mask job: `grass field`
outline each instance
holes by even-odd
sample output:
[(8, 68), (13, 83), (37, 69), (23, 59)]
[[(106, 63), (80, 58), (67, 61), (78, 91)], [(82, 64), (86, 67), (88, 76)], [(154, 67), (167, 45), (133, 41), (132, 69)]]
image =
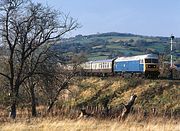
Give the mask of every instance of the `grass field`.
[(176, 121), (170, 120), (157, 119), (155, 120), (143, 122), (133, 121), (128, 120), (124, 122), (122, 122), (115, 120), (96, 120), (92, 119), (86, 120), (60, 120), (53, 118), (47, 118), (45, 119), (35, 119), (30, 121), (28, 120), (12, 122), (8, 123), (4, 123), (0, 125), (0, 130), (5, 131), (161, 131), (179, 131), (180, 129), (180, 123)]

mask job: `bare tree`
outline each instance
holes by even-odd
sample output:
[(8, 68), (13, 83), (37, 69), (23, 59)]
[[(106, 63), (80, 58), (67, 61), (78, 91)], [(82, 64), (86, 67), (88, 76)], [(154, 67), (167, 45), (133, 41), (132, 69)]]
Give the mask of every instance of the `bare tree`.
[[(40, 80), (42, 77), (47, 78), (52, 78), (56, 76), (55, 71), (56, 73), (55, 68), (58, 61), (56, 57), (56, 52), (55, 54), (53, 50), (50, 49), (52, 48), (48, 48), (45, 51), (43, 58), (44, 62), (38, 64), (40, 65), (36, 68), (36, 70), (33, 76), (28, 78), (24, 82), (23, 86), (26, 88), (28, 93), (30, 97), (31, 103), (31, 112), (33, 117), (36, 117), (37, 115), (36, 107), (37, 105), (37, 99), (36, 94), (39, 94), (39, 88), (37, 88), (44, 84), (40, 82), (43, 82)], [(33, 58), (36, 58), (37, 53), (33, 52), (31, 55), (28, 59), (25, 64), (26, 66), (26, 71), (27, 69), (30, 73), (34, 68), (34, 64), (36, 63), (36, 59)], [(52, 79), (48, 79), (51, 81), (52, 81)], [(53, 86), (52, 84), (51, 86)]]
[[(45, 70), (46, 73), (42, 73), (42, 75), (43, 75), (41, 80), (44, 80), (40, 83), (42, 83), (46, 96), (48, 96), (48, 100), (49, 100), (48, 104), (47, 113), (49, 113), (58, 99), (60, 95), (63, 90), (69, 90), (68, 88), (70, 83), (74, 80), (74, 76), (76, 76), (76, 74), (81, 72), (81, 68), (80, 66), (86, 59), (85, 55), (82, 53), (78, 54), (77, 54), (72, 57), (72, 60), (68, 63), (70, 64), (64, 63), (55, 63), (56, 66), (48, 66), (47, 67), (48, 63), (45, 64), (43, 68), (43, 70)], [(47, 72), (51, 73), (50, 75), (46, 75)], [(44, 72), (43, 71), (39, 71), (42, 72)]]
[(49, 103), (48, 101), (47, 113), (49, 113), (58, 99), (60, 94), (63, 90), (68, 90), (69, 84), (73, 79), (75, 75), (76, 71), (75, 70), (77, 69), (73, 68), (72, 69), (72, 70), (67, 69), (65, 65), (65, 67), (63, 66), (59, 66), (57, 65), (54, 70), (54, 74), (49, 77), (46, 76), (44, 80), (46, 81), (42, 82), (45, 84), (43, 88), (45, 88), (46, 94), (48, 97), (48, 99)]
[[(16, 112), (17, 100), (19, 96), (19, 90), (23, 82), (27, 79), (34, 76), (37, 68), (38, 68), (39, 64), (43, 63), (46, 59), (43, 57), (50, 45), (56, 42), (61, 36), (70, 31), (78, 27), (78, 25), (76, 21), (70, 17), (48, 7), (46, 7), (38, 3), (36, 4), (32, 3), (31, 0), (1, 0), (0, 5), (0, 25), (1, 29), (0, 29), (2, 36), (3, 44), (8, 51), (7, 55), (8, 67), (8, 72), (1, 71), (0, 75), (4, 76), (9, 81), (11, 102), (11, 111), (10, 115), (12, 119), (16, 117)], [(36, 52), (36, 56), (33, 56), (34, 60), (34, 64), (32, 70), (28, 70), (25, 63), (27, 62), (32, 53)]]

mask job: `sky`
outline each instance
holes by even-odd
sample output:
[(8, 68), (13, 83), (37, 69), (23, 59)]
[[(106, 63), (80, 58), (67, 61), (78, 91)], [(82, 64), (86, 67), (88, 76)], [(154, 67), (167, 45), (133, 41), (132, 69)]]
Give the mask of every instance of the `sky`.
[(172, 33), (176, 37), (180, 37), (180, 0), (35, 0), (38, 2), (43, 4), (48, 5), (65, 13), (66, 14), (70, 14), (73, 18), (78, 20), (78, 22), (82, 27), (68, 34), (69, 36), (73, 36), (81, 34), (86, 35), (100, 33), (112, 32), (127, 33), (150, 36), (164, 36), (169, 37)]

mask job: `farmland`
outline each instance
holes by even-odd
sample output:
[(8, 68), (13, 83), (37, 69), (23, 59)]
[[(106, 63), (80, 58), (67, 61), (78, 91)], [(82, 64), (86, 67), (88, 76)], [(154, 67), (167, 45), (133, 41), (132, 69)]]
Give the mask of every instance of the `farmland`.
[[(166, 37), (162, 37), (144, 36), (131, 34), (123, 33), (109, 32), (111, 33), (106, 33), (90, 35), (85, 36), (81, 35), (77, 35), (76, 37), (73, 37), (61, 40), (58, 44), (58, 41), (54, 47), (54, 49), (61, 52), (65, 55), (69, 56), (70, 57), (75, 53), (79, 53), (84, 52), (89, 60), (97, 60), (102, 59), (113, 58), (119, 56), (128, 56), (144, 54), (149, 53), (161, 54), (165, 54), (166, 56), (166, 60), (170, 59), (169, 58), (170, 50), (170, 38)], [(178, 60), (179, 59), (180, 49), (180, 39), (176, 37), (175, 42), (173, 48), (174, 56), (174, 60)]]

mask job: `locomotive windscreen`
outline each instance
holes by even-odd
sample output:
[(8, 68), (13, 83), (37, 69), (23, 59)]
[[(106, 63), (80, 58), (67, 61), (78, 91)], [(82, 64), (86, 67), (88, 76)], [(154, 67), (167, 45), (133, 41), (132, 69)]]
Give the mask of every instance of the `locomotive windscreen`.
[(145, 59), (145, 63), (158, 63), (158, 59)]

